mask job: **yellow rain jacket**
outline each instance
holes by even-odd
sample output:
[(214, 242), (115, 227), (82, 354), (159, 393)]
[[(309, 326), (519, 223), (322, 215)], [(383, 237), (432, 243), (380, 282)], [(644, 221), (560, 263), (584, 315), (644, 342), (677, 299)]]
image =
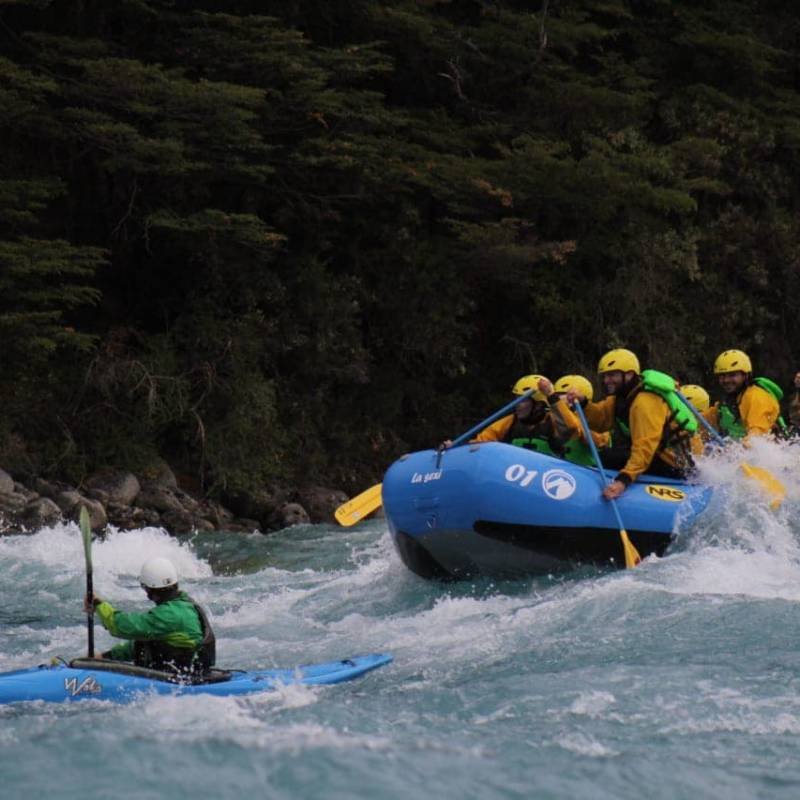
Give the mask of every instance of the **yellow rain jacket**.
[[(630, 458), (615, 478), (627, 484), (631, 483), (648, 470), (654, 458), (658, 457), (671, 467), (678, 468), (678, 457), (672, 448), (665, 446), (665, 440), (669, 439), (668, 430), (671, 414), (668, 404), (654, 392), (638, 391), (629, 404), (627, 424), (630, 432), (631, 448)], [(591, 429), (598, 432), (611, 431), (619, 421), (616, 415), (617, 396), (612, 395), (598, 402), (588, 403), (585, 408), (585, 414)]]
[(721, 426), (720, 402), (714, 403), (703, 415), (722, 435), (727, 435), (738, 439), (753, 436), (761, 436), (769, 434), (773, 429), (780, 414), (780, 405), (771, 393), (754, 384), (749, 384), (740, 394), (736, 400), (736, 404), (738, 412), (736, 423), (730, 430)]
[(499, 419), (477, 434), (475, 438), (469, 441), (476, 442), (502, 442), (510, 431), (515, 421), (515, 416), (513, 413)]
[[(561, 397), (555, 402), (551, 404), (551, 410), (553, 415), (560, 418), (563, 429), (569, 432), (569, 439), (577, 438), (586, 444), (588, 444), (579, 418), (563, 397)], [(598, 432), (592, 429), (590, 422), (590, 432), (593, 440), (598, 450), (608, 446), (610, 441), (610, 434), (606, 432)]]
[(514, 413), (505, 416), (493, 423), (482, 431), (471, 441), (476, 442), (513, 442), (514, 435), (515, 423), (517, 432), (532, 438), (538, 438), (547, 444), (546, 451), (550, 450), (555, 455), (559, 455), (563, 452), (564, 444), (576, 435), (573, 427), (576, 420), (573, 414), (572, 420), (566, 420), (560, 413), (554, 413), (551, 405), (540, 420), (533, 425), (527, 426), (521, 421), (517, 421)]
[(698, 430), (690, 439), (690, 450), (693, 456), (703, 455), (706, 450), (706, 446), (710, 438), (707, 432), (704, 430)]

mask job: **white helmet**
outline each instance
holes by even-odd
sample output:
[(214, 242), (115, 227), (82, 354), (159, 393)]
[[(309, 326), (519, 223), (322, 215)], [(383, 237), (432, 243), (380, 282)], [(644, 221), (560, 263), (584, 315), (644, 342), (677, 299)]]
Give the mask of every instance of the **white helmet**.
[(162, 557), (156, 557), (148, 560), (142, 566), (139, 577), (140, 584), (144, 587), (155, 589), (160, 589), (176, 585), (178, 581), (178, 575), (175, 567), (169, 559)]

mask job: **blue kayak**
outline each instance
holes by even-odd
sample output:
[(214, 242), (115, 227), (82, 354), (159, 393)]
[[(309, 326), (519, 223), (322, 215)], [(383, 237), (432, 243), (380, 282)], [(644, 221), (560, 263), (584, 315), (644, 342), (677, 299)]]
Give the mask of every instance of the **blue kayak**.
[(391, 662), (391, 655), (373, 654), (326, 663), (301, 666), (295, 668), (252, 671), (213, 670), (204, 678), (192, 683), (179, 682), (171, 675), (121, 662), (83, 658), (64, 663), (34, 667), (0, 674), (0, 704), (27, 701), (67, 702), (91, 699), (127, 703), (144, 694), (192, 695), (207, 694), (219, 696), (242, 695), (271, 690), (279, 686), (292, 684), (315, 685), (333, 684), (351, 680)]
[[(625, 567), (619, 527), (611, 504), (601, 497), (602, 480), (597, 468), (583, 467), (537, 452), (501, 443), (466, 444), (440, 453), (431, 449), (404, 455), (387, 470), (382, 483), (382, 503), (396, 549), (408, 569), (425, 578), (458, 579), (479, 575), (511, 577), (552, 573), (586, 563)], [(709, 487), (645, 475), (629, 487), (616, 503), (630, 539), (643, 558), (651, 554), (663, 555), (681, 524), (686, 526), (707, 507), (713, 491)], [(605, 473), (612, 480), (615, 472)]]

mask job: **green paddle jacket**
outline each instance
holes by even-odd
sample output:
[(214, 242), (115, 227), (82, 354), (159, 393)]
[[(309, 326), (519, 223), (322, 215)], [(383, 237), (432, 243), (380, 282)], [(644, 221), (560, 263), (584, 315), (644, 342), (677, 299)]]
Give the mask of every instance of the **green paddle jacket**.
[[(97, 605), (96, 612), (103, 626), (114, 636), (128, 640), (113, 647), (103, 656), (115, 660), (132, 661), (140, 665), (161, 669), (168, 665), (184, 668), (191, 666), (196, 656), (213, 663), (213, 635), (204, 612), (185, 592), (179, 592), (175, 598), (159, 604), (144, 613), (118, 611), (110, 603), (103, 601)], [(212, 651), (209, 655), (201, 651), (209, 645)]]

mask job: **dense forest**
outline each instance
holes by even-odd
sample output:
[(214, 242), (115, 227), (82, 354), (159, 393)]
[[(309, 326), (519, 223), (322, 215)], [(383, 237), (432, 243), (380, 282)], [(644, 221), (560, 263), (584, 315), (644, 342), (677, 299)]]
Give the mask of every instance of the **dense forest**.
[(786, 386), (800, 364), (800, 18), (791, 3), (763, 0), (259, 0), (116, 0), (7, 0), (0, 4), (0, 465), (11, 471), (79, 480), (105, 465), (141, 469), (163, 457), (213, 495), (266, 482), (319, 480), (353, 491), (372, 483), (398, 454), (459, 434), (508, 400), (510, 385), (525, 372), (594, 374), (597, 357), (610, 347), (629, 346), (646, 365), (713, 388), (712, 361), (722, 348), (744, 348), (762, 373)]

